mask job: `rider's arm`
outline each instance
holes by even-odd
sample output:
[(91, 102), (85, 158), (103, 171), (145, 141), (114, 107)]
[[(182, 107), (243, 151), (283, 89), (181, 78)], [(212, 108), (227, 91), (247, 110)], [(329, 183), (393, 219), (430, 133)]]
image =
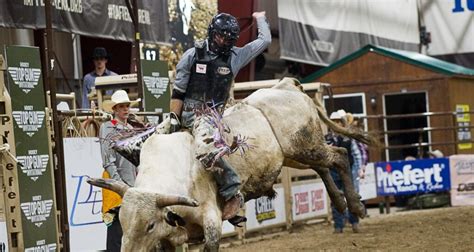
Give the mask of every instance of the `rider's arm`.
[(263, 13), (255, 13), (253, 15), (256, 19), (258, 31), (258, 37), (253, 41), (247, 44), (241, 48), (234, 47), (235, 55), (232, 59), (232, 69), (235, 76), (241, 68), (248, 64), (250, 61), (260, 54), (270, 45), (271, 41), (271, 37), (270, 28)]
[(173, 112), (180, 116), (182, 110), (183, 102), (186, 92), (190, 76), (190, 72), (193, 64), (193, 60), (195, 52), (195, 48), (191, 48), (186, 51), (177, 65), (176, 72), (176, 77), (172, 93), (172, 97), (170, 105), (170, 112)]

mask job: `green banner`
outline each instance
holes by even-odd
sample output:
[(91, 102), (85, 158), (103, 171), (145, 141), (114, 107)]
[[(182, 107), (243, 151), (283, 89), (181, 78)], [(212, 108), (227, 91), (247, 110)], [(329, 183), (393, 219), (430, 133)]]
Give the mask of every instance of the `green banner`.
[(23, 234), (25, 251), (55, 251), (58, 246), (57, 239), (57, 226), (54, 193), (53, 176), (48, 138), (48, 131), (46, 127), (45, 96), (41, 72), (41, 65), (39, 49), (35, 47), (8, 46), (6, 49), (8, 81), (12, 104), (16, 153), (19, 164), (18, 169), (20, 200), (20, 206), (22, 214)]
[[(170, 107), (170, 100), (171, 94), (170, 87), (170, 83), (168, 75), (168, 65), (166, 61), (157, 61), (141, 60), (142, 63), (144, 99), (144, 110), (148, 112), (156, 112), (169, 113)], [(158, 117), (154, 117), (148, 116), (147, 120), (157, 125), (158, 121)]]

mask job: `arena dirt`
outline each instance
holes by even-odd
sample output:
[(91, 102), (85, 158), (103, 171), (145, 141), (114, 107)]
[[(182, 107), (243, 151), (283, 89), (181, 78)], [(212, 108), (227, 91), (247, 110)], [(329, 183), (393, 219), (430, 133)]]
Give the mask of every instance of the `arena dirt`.
[(317, 251), (321, 250), (342, 251), (352, 250), (405, 251), (425, 251), (429, 250), (440, 251), (474, 251), (474, 207), (452, 207), (439, 209), (398, 212), (393, 214), (367, 218), (361, 221), (361, 233), (354, 234), (350, 227), (346, 227), (343, 234), (333, 234), (332, 225), (326, 224), (306, 225), (295, 228), (290, 234), (284, 234), (270, 239), (266, 239), (241, 245), (232, 245), (223, 251), (249, 252), (264, 251), (278, 252), (287, 251)]

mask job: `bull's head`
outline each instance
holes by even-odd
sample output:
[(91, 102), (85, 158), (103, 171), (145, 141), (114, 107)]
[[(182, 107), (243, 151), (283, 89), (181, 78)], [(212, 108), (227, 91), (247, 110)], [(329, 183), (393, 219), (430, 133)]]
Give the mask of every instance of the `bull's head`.
[(170, 210), (167, 206), (179, 205), (195, 207), (199, 205), (196, 201), (185, 197), (164, 195), (154, 192), (138, 188), (129, 187), (125, 183), (110, 179), (89, 179), (87, 183), (100, 187), (108, 189), (115, 192), (120, 195), (123, 199), (120, 211), (119, 217), (123, 231), (122, 244), (122, 251), (153, 251), (159, 244), (163, 247), (176, 246), (185, 242), (188, 238), (186, 230), (181, 226), (185, 225), (183, 218)]

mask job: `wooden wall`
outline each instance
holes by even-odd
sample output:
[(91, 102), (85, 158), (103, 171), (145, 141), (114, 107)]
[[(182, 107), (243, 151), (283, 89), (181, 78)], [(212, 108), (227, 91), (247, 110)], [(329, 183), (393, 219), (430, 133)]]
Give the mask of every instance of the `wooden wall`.
[[(450, 96), (449, 103), (449, 110), (455, 111), (457, 104), (466, 104), (470, 106), (470, 111), (474, 111), (474, 78), (452, 78), (448, 80), (449, 86), (449, 92)], [(458, 150), (458, 154), (474, 154), (474, 146), (473, 148), (464, 150)], [(471, 125), (474, 125), (474, 114), (471, 114)], [(471, 128), (471, 135), (474, 139), (474, 130)]]
[[(372, 52), (366, 54), (337, 68), (321, 77), (314, 80), (331, 84), (334, 94), (344, 94), (361, 92), (365, 93), (367, 115), (379, 115), (383, 114), (383, 95), (408, 92), (426, 91), (428, 94), (429, 112), (440, 112), (451, 111), (455, 108), (452, 101), (462, 102), (458, 96), (464, 96), (464, 101), (474, 96), (474, 84), (472, 89), (466, 89), (466, 85), (465, 81), (456, 80), (457, 85), (450, 85), (454, 80), (446, 76), (421, 67), (410, 64), (385, 56)], [(454, 135), (452, 131), (435, 131), (431, 133), (431, 142), (441, 142), (454, 141)], [(430, 127), (448, 127), (452, 126), (452, 121), (451, 117), (441, 117), (438, 116), (430, 118)], [(368, 125), (370, 131), (374, 131), (383, 130), (383, 121), (371, 119)], [(381, 149), (371, 148), (371, 161), (379, 161), (384, 159), (383, 151)], [(433, 146), (433, 149), (439, 149), (447, 155), (454, 154), (454, 147), (444, 146)], [(376, 100), (376, 105), (371, 105), (370, 100), (374, 96)], [(474, 110), (474, 98), (471, 98), (471, 103)]]

